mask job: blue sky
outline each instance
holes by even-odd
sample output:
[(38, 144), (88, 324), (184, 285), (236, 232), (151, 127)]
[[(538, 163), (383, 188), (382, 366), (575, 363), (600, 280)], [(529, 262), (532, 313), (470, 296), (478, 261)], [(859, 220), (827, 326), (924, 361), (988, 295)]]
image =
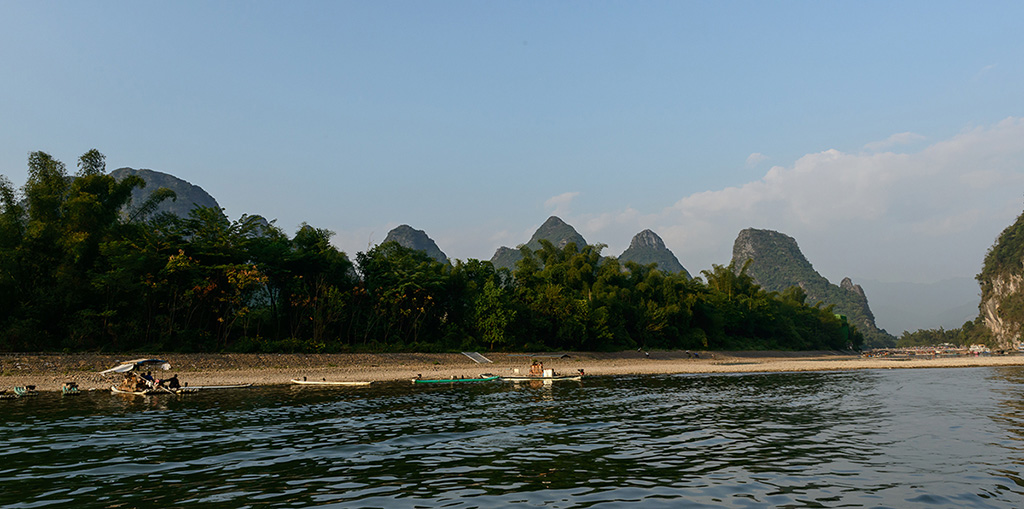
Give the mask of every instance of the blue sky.
[(624, 251), (633, 235), (646, 227), (660, 234), (692, 274), (730, 261), (732, 241), (742, 227), (770, 228), (793, 236), (817, 269), (834, 282), (846, 275), (889, 281), (927, 282), (976, 274), (993, 239), (1024, 209), (1024, 36), (1019, 28), (1024, 4), (1012, 2), (413, 2), (226, 2), (0, 2), (0, 172), (18, 186), (25, 181), (27, 153), (43, 149), (69, 165), (91, 147), (106, 153), (109, 169), (127, 166), (168, 172), (207, 189), (234, 219), (244, 213), (264, 215), (292, 234), (302, 221), (336, 232), (335, 243), (352, 257), (402, 223), (424, 230), (453, 258), (489, 259), (498, 246), (522, 244), (549, 215), (557, 214), (612, 256)]

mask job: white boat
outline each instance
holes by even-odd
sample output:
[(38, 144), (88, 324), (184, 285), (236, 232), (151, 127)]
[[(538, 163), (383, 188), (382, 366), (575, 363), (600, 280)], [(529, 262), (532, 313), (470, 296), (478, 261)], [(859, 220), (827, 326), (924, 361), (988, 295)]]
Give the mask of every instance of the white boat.
[(327, 381), (326, 379), (318, 380), (308, 380), (304, 379), (292, 379), (290, 383), (304, 385), (327, 386), (366, 386), (371, 384), (371, 381)]
[(250, 388), (255, 385), (252, 383), (246, 383), (242, 384), (220, 385), (196, 386), (187, 386), (182, 389), (193, 389), (197, 391), (202, 390), (210, 390), (233, 389)]

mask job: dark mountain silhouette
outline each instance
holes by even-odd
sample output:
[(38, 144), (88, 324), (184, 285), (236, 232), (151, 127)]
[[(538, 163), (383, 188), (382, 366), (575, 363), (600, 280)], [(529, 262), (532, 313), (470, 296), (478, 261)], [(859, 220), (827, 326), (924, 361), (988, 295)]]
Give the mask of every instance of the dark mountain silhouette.
[(437, 245), (424, 231), (415, 229), (407, 225), (403, 224), (391, 230), (387, 235), (383, 242), (395, 241), (400, 245), (407, 248), (422, 251), (432, 258), (440, 262), (448, 263), (448, 257), (440, 249)]

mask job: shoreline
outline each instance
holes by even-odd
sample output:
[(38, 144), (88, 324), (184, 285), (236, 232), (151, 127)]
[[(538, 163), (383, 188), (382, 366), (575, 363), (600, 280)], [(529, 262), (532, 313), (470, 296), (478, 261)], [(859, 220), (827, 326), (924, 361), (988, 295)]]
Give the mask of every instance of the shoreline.
[(481, 353), (493, 363), (479, 364), (462, 354), (393, 353), (365, 354), (33, 354), (8, 353), (0, 354), (0, 391), (35, 384), (37, 391), (59, 391), (64, 382), (75, 381), (81, 390), (106, 390), (121, 377), (117, 374), (102, 376), (98, 373), (126, 360), (151, 357), (167, 360), (171, 365), (171, 370), (155, 372), (154, 376), (165, 379), (177, 373), (180, 380), (192, 386), (245, 384), (259, 386), (289, 384), (291, 379), (306, 377), (311, 380), (348, 381), (392, 381), (409, 380), (419, 375), (428, 378), (474, 377), (482, 373), (512, 374), (514, 369), (526, 374), (533, 359), (541, 360), (545, 367), (567, 375), (584, 368), (586, 374), (595, 376), (724, 373), (786, 372), (1002, 366), (1024, 366), (1024, 355), (937, 357), (933, 358), (875, 357), (868, 358), (847, 352), (699, 352), (700, 358), (688, 358), (685, 351), (650, 352), (649, 357), (642, 352), (627, 351), (610, 353), (570, 352), (561, 357), (557, 354)]

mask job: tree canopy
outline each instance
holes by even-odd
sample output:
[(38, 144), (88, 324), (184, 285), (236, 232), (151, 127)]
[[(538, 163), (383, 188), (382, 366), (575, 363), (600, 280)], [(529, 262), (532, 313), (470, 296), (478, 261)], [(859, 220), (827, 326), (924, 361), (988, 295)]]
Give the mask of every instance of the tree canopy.
[(330, 243), (332, 232), (303, 223), (291, 236), (261, 217), (245, 215), (233, 221), (216, 208), (196, 207), (185, 217), (152, 213), (158, 201), (175, 198), (172, 191), (156, 190), (145, 203), (131, 203), (132, 190), (145, 185), (137, 176), (117, 180), (106, 173), (103, 155), (93, 149), (80, 157), (77, 175), (68, 175), (64, 165), (41, 151), (29, 155), (29, 179), (19, 192), (6, 178), (0, 178), (0, 351), (109, 350), (320, 352), (367, 351), (552, 350), (693, 349), (858, 349), (864, 338), (830, 309), (806, 305), (806, 295), (799, 287), (779, 293), (765, 291), (741, 268), (716, 266), (702, 274), (706, 280), (658, 271), (655, 264), (624, 263), (600, 256), (604, 245), (555, 245), (540, 239), (536, 250), (523, 245), (515, 269), (495, 268), (490, 261), (471, 260), (442, 263), (421, 252), (388, 241), (350, 258)]

